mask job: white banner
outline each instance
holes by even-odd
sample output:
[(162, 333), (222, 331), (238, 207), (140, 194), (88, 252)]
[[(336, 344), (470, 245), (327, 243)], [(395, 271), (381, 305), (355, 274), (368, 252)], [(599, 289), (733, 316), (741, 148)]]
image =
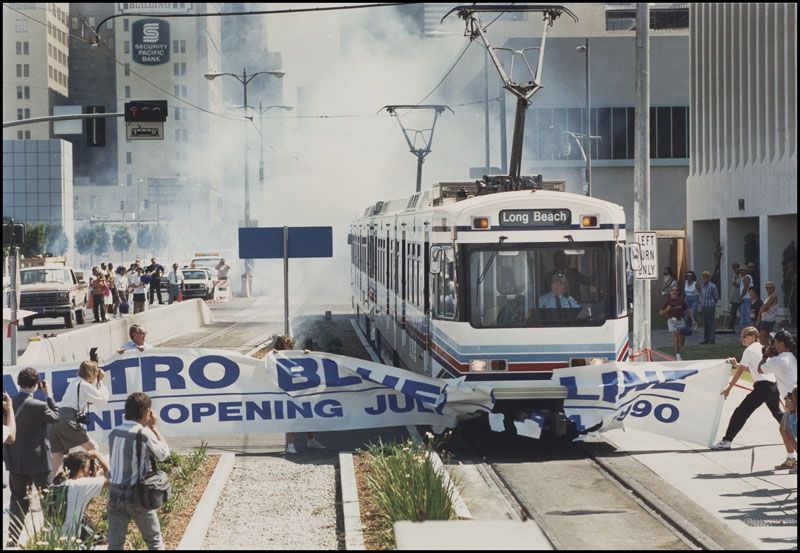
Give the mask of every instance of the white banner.
[[(492, 410), (492, 402), (488, 393), (473, 390), (461, 381), (447, 381), (426, 377), (401, 369), (343, 356), (285, 350), (261, 360), (222, 350), (202, 349), (168, 349), (154, 348), (141, 353), (135, 350), (108, 358), (103, 364), (111, 397), (107, 406), (91, 406), (88, 428), (97, 440), (123, 421), (125, 399), (132, 392), (143, 391), (151, 397), (164, 437), (199, 437), (211, 435), (345, 430), (414, 424), (453, 427), (461, 415)], [(63, 397), (69, 379), (76, 376), (78, 362), (35, 367), (50, 385), (56, 403)], [(17, 392), (16, 377), (21, 367), (4, 367), (3, 389), (13, 397)]]
[(661, 363), (641, 363), (623, 362), (559, 369), (553, 373), (561, 385), (567, 388), (567, 397), (564, 402), (564, 411), (567, 417), (574, 421), (580, 431), (603, 431), (619, 428), (632, 428), (651, 432), (706, 446), (713, 444), (721, 415), (724, 399), (721, 393), (728, 380), (730, 365), (723, 360), (704, 360)]

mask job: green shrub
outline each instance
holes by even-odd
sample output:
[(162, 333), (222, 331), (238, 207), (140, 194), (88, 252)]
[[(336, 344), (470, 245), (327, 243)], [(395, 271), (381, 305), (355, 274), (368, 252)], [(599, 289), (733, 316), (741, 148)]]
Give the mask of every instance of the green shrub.
[(444, 478), (442, 472), (435, 469), (430, 458), (431, 447), (408, 440), (402, 443), (393, 442), (385, 444), (381, 441), (367, 446), (366, 453), (370, 468), (365, 478), (373, 504), (381, 521), (380, 539), (383, 547), (394, 547), (393, 523), (397, 521), (449, 520), (455, 518), (455, 511), (452, 498), (454, 492), (452, 483)]

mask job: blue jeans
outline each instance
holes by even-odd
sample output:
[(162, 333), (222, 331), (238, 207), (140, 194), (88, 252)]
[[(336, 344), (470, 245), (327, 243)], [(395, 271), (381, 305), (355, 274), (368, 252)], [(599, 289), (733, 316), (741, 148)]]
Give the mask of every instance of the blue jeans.
[(702, 309), (704, 320), (704, 338), (706, 341), (713, 342), (715, 341), (715, 307), (703, 307)]
[(169, 284), (169, 298), (168, 303), (171, 304), (178, 299), (180, 288), (180, 284)]
[(132, 489), (128, 487), (124, 488), (113, 484), (109, 490), (107, 506), (108, 524), (108, 550), (122, 550), (124, 545), (129, 522), (132, 517), (150, 550), (165, 550), (165, 545), (156, 510), (148, 510), (136, 503)]
[(751, 305), (751, 301), (749, 297), (747, 297), (742, 300), (740, 307), (740, 323), (743, 328), (751, 325), (751, 316), (750, 311)]
[(697, 314), (697, 310), (699, 299), (697, 295), (687, 295), (685, 298), (685, 302), (686, 302), (691, 312), (693, 317)]

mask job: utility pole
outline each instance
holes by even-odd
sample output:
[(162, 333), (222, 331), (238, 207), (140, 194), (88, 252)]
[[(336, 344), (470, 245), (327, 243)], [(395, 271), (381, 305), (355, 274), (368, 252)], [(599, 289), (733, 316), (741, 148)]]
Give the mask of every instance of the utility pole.
[(591, 139), (590, 126), (591, 128), (590, 105), (591, 92), (590, 83), (590, 55), (589, 38), (585, 38), (585, 44), (576, 48), (577, 51), (585, 53), (585, 102), (586, 106), (585, 111), (585, 119), (583, 141), (583, 148), (586, 153), (585, 158), (586, 165), (585, 172), (586, 195), (591, 197)]
[(490, 140), (489, 117), (489, 83), (488, 70), (489, 58), (488, 51), (485, 49), (484, 64), (484, 89), (485, 133), (485, 167), (487, 176), (490, 172), (491, 165), (490, 158)]
[[(636, 98), (635, 119), (635, 163), (634, 186), (634, 231), (650, 231), (650, 183), (649, 136), (650, 132), (649, 117), (650, 94), (649, 55), (649, 4), (638, 2), (636, 10), (635, 66), (635, 94)], [(634, 308), (633, 339), (634, 351), (638, 352), (651, 349), (651, 317), (650, 280), (636, 279), (634, 283)]]

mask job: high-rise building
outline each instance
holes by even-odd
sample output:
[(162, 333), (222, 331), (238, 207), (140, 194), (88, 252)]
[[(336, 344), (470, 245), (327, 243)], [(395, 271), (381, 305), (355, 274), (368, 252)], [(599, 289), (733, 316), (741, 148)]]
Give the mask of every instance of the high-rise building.
[[(68, 3), (9, 3), (3, 5), (3, 121), (10, 121), (51, 115), (51, 107), (67, 97), (69, 81)], [(53, 137), (50, 123), (44, 123), (5, 128), (3, 132), (3, 139), (49, 139)]]
[(691, 245), (690, 256), (696, 269), (714, 269), (708, 265), (717, 250), (723, 253), (720, 264), (722, 297), (726, 299), (732, 279), (731, 263), (756, 262), (756, 278), (763, 296), (765, 281), (774, 281), (783, 305), (796, 309), (797, 183), (796, 43), (797, 5), (782, 3), (732, 4), (691, 4), (691, 43), (689, 52), (692, 114), (690, 120), (690, 171), (687, 181), (687, 222)]

